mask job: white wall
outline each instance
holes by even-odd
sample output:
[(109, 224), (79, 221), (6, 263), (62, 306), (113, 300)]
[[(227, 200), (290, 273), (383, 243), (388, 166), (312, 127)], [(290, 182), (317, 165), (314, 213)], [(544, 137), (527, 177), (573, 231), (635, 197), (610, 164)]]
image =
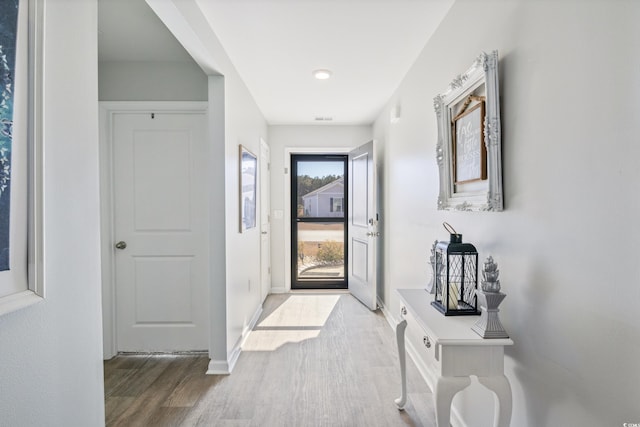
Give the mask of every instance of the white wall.
[[(260, 221), (259, 217), (256, 227), (240, 233), (239, 176), (239, 145), (241, 144), (260, 158), (260, 137), (268, 142), (266, 122), (244, 84), (235, 73), (225, 73), (225, 97), (226, 166), (226, 214), (227, 288), (228, 348), (233, 348), (240, 344), (238, 340), (247, 333), (250, 322), (262, 304), (260, 285), (261, 276), (260, 263)], [(260, 197), (258, 193), (257, 198), (257, 214), (261, 212)]]
[[(447, 221), (479, 248), (481, 259), (492, 254), (500, 266), (502, 287), (507, 296), (501, 307), (501, 319), (516, 344), (506, 352), (506, 374), (512, 383), (514, 402), (512, 426), (616, 426), (640, 421), (638, 402), (640, 378), (639, 272), (635, 245), (640, 238), (639, 168), (640, 98), (640, 26), (640, 2), (624, 1), (478, 1), (457, 0), (374, 126), (374, 137), (384, 142), (385, 236), (386, 265), (384, 303), (393, 314), (398, 312), (398, 301), (393, 291), (397, 287), (423, 287), (430, 278), (427, 263), (431, 241), (448, 237), (440, 223)], [(480, 51), (500, 50), (500, 63), (505, 211), (501, 213), (472, 213), (436, 211), (438, 177), (435, 153), (437, 130), (432, 98), (446, 89), (449, 82), (468, 67)], [(453, 402), (467, 426), (490, 425), (493, 407), (491, 394), (478, 386), (462, 392)], [(398, 124), (389, 125), (389, 110), (398, 103), (403, 114)]]
[[(260, 273), (260, 231), (258, 227), (239, 233), (239, 144), (243, 145), (258, 156), (260, 152), (260, 138), (267, 140), (267, 124), (262, 114), (194, 0), (146, 0), (150, 6), (176, 38), (185, 48), (208, 77), (208, 97), (210, 109), (210, 216), (210, 251), (211, 279), (210, 308), (212, 316), (210, 372), (227, 372), (233, 368), (241, 341), (248, 331), (251, 322), (261, 310)], [(256, 210), (260, 212), (259, 202)]]
[(100, 284), (98, 148), (97, 81), (97, 7), (95, 1), (58, 0), (46, 2), (45, 26), (44, 161), (44, 238), (46, 299), (42, 302), (0, 318), (0, 426), (104, 426)]
[(285, 168), (290, 169), (290, 153), (317, 153), (314, 149), (320, 149), (324, 152), (343, 152), (347, 149), (358, 147), (372, 139), (372, 128), (368, 126), (342, 126), (336, 125), (294, 126), (278, 125), (269, 127), (269, 139), (271, 158), (271, 232), (272, 288), (274, 292), (283, 292), (290, 289), (290, 263), (287, 256), (289, 249), (289, 199), (290, 175), (285, 172)]
[(132, 61), (104, 61), (99, 63), (99, 101), (207, 101), (207, 77), (200, 67), (194, 62), (166, 62)]

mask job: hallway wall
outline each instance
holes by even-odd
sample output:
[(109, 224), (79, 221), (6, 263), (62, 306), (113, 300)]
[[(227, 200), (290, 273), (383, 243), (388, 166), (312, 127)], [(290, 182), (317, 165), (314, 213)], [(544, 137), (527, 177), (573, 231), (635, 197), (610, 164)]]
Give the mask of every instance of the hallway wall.
[[(260, 262), (246, 262), (246, 260), (260, 260), (260, 229), (256, 227), (243, 233), (239, 233), (239, 144), (243, 145), (257, 155), (260, 151), (260, 138), (266, 139), (267, 123), (257, 105), (195, 1), (159, 0), (146, 0), (149, 5), (208, 77), (208, 90), (210, 133), (209, 174), (210, 226), (210, 279), (211, 283), (210, 302), (212, 324), (210, 353), (213, 358), (209, 368), (212, 373), (230, 372), (239, 353), (239, 346), (256, 316), (261, 311), (260, 272)], [(258, 200), (257, 213), (261, 209)]]
[(44, 21), (45, 58), (44, 101), (44, 264), (45, 300), (33, 306), (0, 317), (0, 426), (104, 426), (104, 402), (103, 398), (100, 265), (97, 84), (97, 9), (95, 1), (56, 0), (46, 2)]
[(207, 101), (208, 88), (207, 76), (195, 62), (161, 62), (139, 61), (100, 61), (99, 66), (99, 101)]
[[(392, 314), (398, 313), (399, 305), (394, 289), (401, 287), (423, 288), (430, 278), (428, 260), (431, 242), (448, 238), (441, 222), (446, 221), (478, 248), (482, 261), (491, 254), (499, 265), (503, 292), (507, 294), (499, 315), (516, 344), (506, 352), (506, 374), (512, 383), (514, 402), (512, 426), (616, 426), (640, 421), (637, 399), (640, 380), (640, 328), (636, 309), (640, 298), (640, 276), (634, 244), (639, 240), (640, 180), (638, 136), (640, 132), (640, 55), (640, 3), (629, 1), (543, 1), (457, 0), (374, 125), (374, 137), (384, 143), (385, 242), (386, 264), (384, 303)], [(455, 76), (465, 71), (481, 51), (499, 50), (505, 211), (500, 213), (437, 211), (438, 172), (435, 154), (437, 127), (432, 98), (445, 90)], [(453, 402), (463, 424), (470, 427), (491, 424), (493, 409), (492, 395), (478, 385), (460, 393)], [(389, 124), (389, 111), (400, 104), (402, 116), (397, 124)]]

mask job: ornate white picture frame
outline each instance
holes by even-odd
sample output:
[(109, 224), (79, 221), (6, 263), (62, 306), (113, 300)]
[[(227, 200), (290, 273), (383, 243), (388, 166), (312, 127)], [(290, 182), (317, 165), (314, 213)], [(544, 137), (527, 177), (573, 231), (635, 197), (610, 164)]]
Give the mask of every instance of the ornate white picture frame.
[[(438, 163), (440, 187), (437, 205), (439, 210), (484, 211), (503, 211), (501, 149), (501, 131), (499, 97), (498, 60), (498, 51), (480, 54), (466, 72), (456, 77), (449, 85), (448, 89), (434, 98), (434, 108), (436, 113), (438, 126), (438, 139), (436, 149), (436, 158)], [(456, 182), (454, 165), (455, 153), (455, 121), (468, 109), (473, 108), (480, 103), (484, 103), (484, 148), (486, 152), (486, 178), (467, 182)]]

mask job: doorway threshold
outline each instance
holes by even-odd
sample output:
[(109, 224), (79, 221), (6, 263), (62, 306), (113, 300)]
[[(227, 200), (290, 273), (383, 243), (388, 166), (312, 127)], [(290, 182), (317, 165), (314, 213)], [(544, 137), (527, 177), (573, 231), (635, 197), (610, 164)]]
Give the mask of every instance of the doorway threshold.
[(349, 294), (349, 289), (290, 289), (289, 292), (291, 294)]

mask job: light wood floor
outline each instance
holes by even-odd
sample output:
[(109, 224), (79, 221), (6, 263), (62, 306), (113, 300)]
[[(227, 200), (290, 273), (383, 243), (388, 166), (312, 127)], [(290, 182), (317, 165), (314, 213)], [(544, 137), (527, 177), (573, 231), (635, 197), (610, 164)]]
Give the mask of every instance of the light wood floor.
[(150, 355), (120, 356), (105, 362), (105, 395), (107, 426), (332, 426), (435, 426), (432, 395), (411, 360), (407, 357), (408, 387), (408, 402), (404, 411), (398, 411), (393, 402), (400, 392), (399, 371), (394, 333), (380, 312), (373, 313), (348, 294), (302, 294), (271, 295), (266, 299), (263, 315), (246, 342), (233, 372), (228, 376), (205, 375), (208, 359), (204, 356)]

